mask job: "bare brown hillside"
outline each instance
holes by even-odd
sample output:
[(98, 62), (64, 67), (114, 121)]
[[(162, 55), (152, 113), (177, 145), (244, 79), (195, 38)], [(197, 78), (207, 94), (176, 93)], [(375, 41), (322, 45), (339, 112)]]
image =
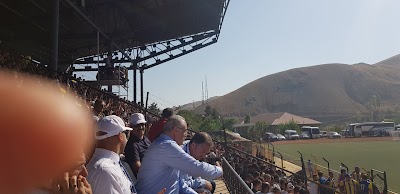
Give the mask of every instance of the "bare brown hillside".
[[(367, 111), (366, 105), (370, 102), (373, 95), (380, 96), (382, 109), (389, 108), (392, 110), (400, 110), (400, 54), (374, 65), (370, 65), (362, 63), (353, 65), (339, 64), (327, 64), (294, 69), (266, 76), (258, 79), (232, 92), (218, 98), (209, 103), (210, 106), (217, 109), (221, 114), (228, 116), (242, 116), (249, 113), (253, 115), (271, 112), (289, 112), (295, 114), (317, 118), (342, 118), (353, 116), (358, 113), (363, 113)], [(200, 112), (204, 110), (205, 106), (199, 106), (196, 110)]]

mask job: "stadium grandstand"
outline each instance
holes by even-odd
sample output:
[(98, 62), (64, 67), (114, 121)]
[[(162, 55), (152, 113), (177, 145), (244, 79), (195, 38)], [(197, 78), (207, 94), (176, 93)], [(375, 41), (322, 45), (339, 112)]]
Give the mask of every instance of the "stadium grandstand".
[[(144, 72), (156, 66), (208, 46), (217, 42), (221, 31), (223, 20), (229, 4), (230, 0), (167, 0), (163, 1), (153, 0), (122, 1), (102, 0), (52, 0), (51, 3), (43, 0), (15, 1), (0, 1), (1, 24), (0, 29), (0, 69), (10, 72), (15, 78), (23, 80), (25, 73), (52, 80), (58, 87), (60, 93), (72, 95), (86, 103), (78, 106), (92, 111), (96, 119), (102, 120), (110, 115), (120, 116), (128, 126), (132, 122), (131, 118), (141, 113), (145, 116), (136, 120), (145, 120), (149, 123), (155, 123), (161, 116), (157, 113), (148, 112), (144, 97)], [(205, 160), (213, 164), (220, 162), (224, 171), (222, 180), (215, 180), (217, 186), (212, 189), (214, 193), (272, 193), (276, 194), (293, 193), (346, 193), (346, 187), (342, 187), (332, 181), (321, 182), (322, 178), (329, 180), (325, 175), (307, 177), (305, 165), (302, 156), (299, 168), (290, 169), (284, 166), (282, 155), (279, 161), (275, 156), (276, 152), (253, 143), (250, 148), (244, 148), (239, 144), (230, 143), (226, 142), (214, 142), (213, 155), (209, 155)], [(113, 85), (127, 89), (127, 76), (130, 71), (134, 74), (132, 99), (120, 97), (113, 89)], [(135, 174), (125, 162), (121, 168), (132, 184), (141, 179), (140, 174), (135, 181)], [(87, 80), (74, 76), (76, 72), (97, 72), (96, 80)], [(140, 100), (136, 98), (137, 84), (140, 84)], [(129, 193), (143, 193), (143, 189), (136, 192), (131, 186)], [(380, 193), (388, 193), (386, 184), (381, 189)], [(208, 190), (198, 193), (212, 193)], [(174, 193), (168, 189), (167, 193)], [(157, 158), (161, 161), (166, 158)], [(137, 72), (140, 78), (138, 82)]]

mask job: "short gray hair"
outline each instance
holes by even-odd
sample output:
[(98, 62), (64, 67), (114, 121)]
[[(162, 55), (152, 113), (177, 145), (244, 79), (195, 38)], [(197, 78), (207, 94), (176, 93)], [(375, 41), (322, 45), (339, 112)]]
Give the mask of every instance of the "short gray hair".
[[(171, 115), (173, 116), (169, 117), (163, 128), (163, 132), (165, 132), (167, 133), (173, 130), (174, 127), (178, 127), (181, 128), (181, 126), (186, 124), (186, 122), (184, 118), (182, 116), (178, 115)], [(185, 125), (184, 127), (186, 127)]]

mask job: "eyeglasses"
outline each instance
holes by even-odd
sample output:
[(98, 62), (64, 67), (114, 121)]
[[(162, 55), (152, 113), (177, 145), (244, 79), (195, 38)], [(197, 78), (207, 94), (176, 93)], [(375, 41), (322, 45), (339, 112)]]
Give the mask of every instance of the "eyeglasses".
[(182, 127), (174, 126), (177, 128), (182, 130), (186, 132), (188, 129), (186, 128), (187, 129), (184, 128), (180, 128)]

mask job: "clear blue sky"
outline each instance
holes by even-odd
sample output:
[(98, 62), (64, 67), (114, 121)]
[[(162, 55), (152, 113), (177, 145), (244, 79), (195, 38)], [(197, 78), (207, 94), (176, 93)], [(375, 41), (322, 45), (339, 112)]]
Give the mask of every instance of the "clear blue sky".
[(231, 0), (224, 22), (219, 40), (217, 43), (158, 66), (145, 72), (144, 87), (145, 92), (150, 91), (149, 102), (156, 101), (162, 109), (167, 106), (180, 105), (194, 101), (202, 100), (201, 84), (207, 74), (209, 97), (220, 96), (235, 90), (252, 81), (267, 75), (294, 68), (329, 63), (341, 63), (352, 64), (362, 62), (372, 64), (400, 53), (400, 0), (334, 0), (330, 1), (316, 0), (253, 0), (249, 1), (239, 0)]

